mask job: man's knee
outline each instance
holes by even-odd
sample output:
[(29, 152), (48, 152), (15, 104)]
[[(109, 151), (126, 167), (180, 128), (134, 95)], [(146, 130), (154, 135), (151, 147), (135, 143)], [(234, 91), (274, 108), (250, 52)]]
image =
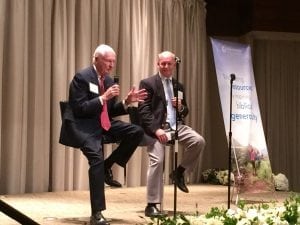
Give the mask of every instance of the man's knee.
[(150, 160), (150, 167), (159, 167), (163, 166), (164, 163), (164, 159), (159, 157), (154, 157), (156, 158), (152, 157)]
[(144, 130), (141, 128), (143, 127), (137, 126), (136, 125), (137, 129), (137, 133), (139, 136), (143, 136), (144, 134)]
[(136, 139), (140, 139), (140, 141), (143, 137), (144, 133), (144, 131), (140, 126), (132, 124), (134, 125), (132, 125), (134, 128), (133, 137)]
[(152, 153), (149, 153), (150, 162), (150, 166), (153, 167), (158, 167), (163, 166), (164, 162), (164, 156), (160, 156)]
[(89, 166), (91, 167), (95, 167), (99, 166), (104, 163), (104, 159), (102, 155), (98, 155), (99, 154), (95, 155), (92, 155), (94, 156), (87, 157)]
[(200, 147), (204, 148), (206, 144), (206, 142), (204, 138), (200, 135), (199, 135), (197, 139), (197, 142)]

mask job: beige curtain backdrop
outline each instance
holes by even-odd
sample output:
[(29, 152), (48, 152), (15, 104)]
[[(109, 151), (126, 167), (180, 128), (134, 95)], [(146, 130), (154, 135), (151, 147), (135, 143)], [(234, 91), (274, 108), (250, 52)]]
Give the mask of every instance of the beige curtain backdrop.
[(282, 173), (286, 175), (289, 180), (291, 189), (300, 193), (300, 177), (298, 174), (298, 168), (300, 160), (300, 107), (300, 65), (299, 61), (300, 57), (300, 34), (278, 33), (270, 33), (272, 34), (258, 32), (254, 32), (248, 36), (252, 39), (254, 66), (254, 72), (257, 85), (257, 89), (264, 129), (267, 141), (272, 168), (274, 174)]
[[(187, 87), (187, 98), (192, 111), (186, 121), (202, 134), (204, 130), (206, 53), (205, 8), (203, 0), (53, 0), (0, 0), (0, 31), (1, 105), (1, 141), (0, 158), (1, 162), (0, 179), (0, 194), (88, 189), (87, 171), (88, 167), (87, 162), (79, 150), (63, 146), (58, 143), (61, 121), (59, 106), (59, 101), (67, 99), (69, 83), (77, 70), (90, 65), (94, 49), (102, 42), (111, 45), (117, 53), (117, 64), (114, 74), (120, 78), (121, 97), (124, 97), (133, 85), (138, 86), (140, 80), (156, 73), (156, 58), (158, 53), (164, 50), (171, 50), (183, 60), (180, 66), (180, 79)], [(127, 186), (145, 185), (148, 160), (145, 148), (138, 148), (127, 167)], [(124, 181), (123, 170), (116, 165), (113, 172), (118, 180)], [(114, 146), (107, 145), (105, 151), (108, 155)], [(167, 156), (167, 164), (172, 160)], [(128, 120), (126, 116), (120, 119)]]
[[(120, 79), (122, 99), (133, 84), (137, 86), (142, 78), (148, 77), (156, 72), (156, 55), (163, 50), (171, 50), (182, 59), (179, 72), (181, 82), (185, 84), (190, 113), (185, 121), (205, 137), (207, 144), (204, 154), (195, 171), (189, 177), (189, 182), (194, 183), (200, 182), (202, 168), (227, 168), (227, 145), (210, 44), (206, 36), (205, 23), (206, 12), (204, 0), (0, 0), (0, 128), (0, 194), (71, 190), (88, 190), (87, 172), (88, 165), (80, 150), (62, 146), (58, 142), (61, 123), (59, 101), (67, 99), (69, 83), (77, 70), (90, 65), (93, 52), (98, 44), (103, 43), (111, 45), (118, 53), (117, 66), (114, 72)], [(298, 172), (300, 142), (298, 137), (300, 124), (299, 113), (300, 98), (298, 89), (300, 76), (300, 36), (295, 34), (267, 33), (254, 32), (232, 40), (250, 43), (252, 47), (254, 70), (259, 101), (273, 173), (285, 173), (290, 182), (291, 191), (300, 191), (300, 180)], [(145, 148), (138, 148), (128, 164), (126, 172), (126, 186), (146, 185), (146, 175), (148, 160)], [(115, 165), (113, 170), (116, 178), (122, 182), (124, 178), (124, 170)], [(168, 151), (165, 170), (169, 170), (172, 164), (172, 151)], [(107, 145), (104, 153), (109, 154), (115, 146)], [(120, 118), (128, 121), (128, 115)]]

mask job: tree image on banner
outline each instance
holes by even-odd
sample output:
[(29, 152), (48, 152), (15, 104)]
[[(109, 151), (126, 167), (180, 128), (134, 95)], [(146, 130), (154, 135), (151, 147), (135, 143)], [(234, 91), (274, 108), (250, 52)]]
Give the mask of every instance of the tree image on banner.
[[(235, 181), (238, 185), (239, 193), (247, 192), (256, 193), (254, 192), (274, 191), (274, 186), (272, 176), (272, 172), (262, 124), (253, 72), (250, 46), (245, 44), (230, 42), (211, 38), (215, 66), (223, 116), (226, 134), (228, 140), (229, 124), (231, 118), (232, 130), (232, 167), (231, 169), (235, 176)], [(235, 74), (236, 78), (232, 85), (232, 113), (230, 114), (230, 74)]]

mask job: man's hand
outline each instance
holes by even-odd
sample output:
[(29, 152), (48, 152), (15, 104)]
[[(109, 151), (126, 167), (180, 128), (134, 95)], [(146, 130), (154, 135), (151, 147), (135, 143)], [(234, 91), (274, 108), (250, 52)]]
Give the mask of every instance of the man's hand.
[[(182, 105), (181, 99), (179, 98), (178, 97), (178, 110), (180, 111), (181, 110), (183, 106)], [(172, 101), (172, 106), (175, 108), (177, 108), (176, 106), (177, 100), (176, 102), (176, 97), (173, 97), (171, 101)]]
[(125, 100), (125, 104), (128, 105), (135, 102), (142, 102), (146, 99), (148, 95), (145, 89), (137, 90), (136, 91), (135, 87), (134, 85), (127, 95), (126, 99)]
[(107, 101), (114, 97), (119, 95), (120, 93), (120, 89), (118, 84), (115, 84), (113, 85), (107, 89), (103, 95), (101, 97), (103, 101)]
[(156, 136), (160, 143), (164, 144), (168, 142), (168, 138), (165, 131), (162, 129), (158, 129), (155, 133)]

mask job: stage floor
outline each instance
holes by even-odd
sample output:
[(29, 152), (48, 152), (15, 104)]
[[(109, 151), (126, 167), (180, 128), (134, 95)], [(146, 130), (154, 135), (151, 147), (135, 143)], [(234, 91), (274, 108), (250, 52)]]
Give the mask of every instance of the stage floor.
[[(68, 191), (64, 192), (52, 192), (17, 195), (4, 195), (0, 196), (0, 200), (8, 204), (33, 220), (40, 224), (50, 225), (84, 224), (88, 225), (90, 212), (89, 195), (89, 191)], [(112, 225), (137, 225), (146, 224), (151, 220), (144, 216), (144, 209), (146, 205), (146, 187), (116, 188), (106, 187), (106, 196), (107, 208), (103, 213), (106, 218), (110, 221)], [(199, 185), (188, 185), (190, 193), (184, 193), (179, 190), (177, 192), (177, 213), (195, 214), (198, 210), (199, 214), (204, 214), (209, 211), (212, 207), (220, 207), (227, 208), (228, 204), (228, 187), (219, 185), (209, 185), (201, 184)], [(291, 194), (288, 192), (269, 192), (267, 193), (255, 193), (239, 194), (239, 199), (243, 199), (250, 203), (270, 202), (277, 201), (281, 203)], [(174, 204), (174, 185), (165, 186), (164, 203), (163, 210), (173, 216)], [(0, 225), (11, 225), (19, 223), (2, 213), (0, 213)], [(233, 197), (233, 203), (230, 204), (231, 208), (235, 208), (236, 194)]]

